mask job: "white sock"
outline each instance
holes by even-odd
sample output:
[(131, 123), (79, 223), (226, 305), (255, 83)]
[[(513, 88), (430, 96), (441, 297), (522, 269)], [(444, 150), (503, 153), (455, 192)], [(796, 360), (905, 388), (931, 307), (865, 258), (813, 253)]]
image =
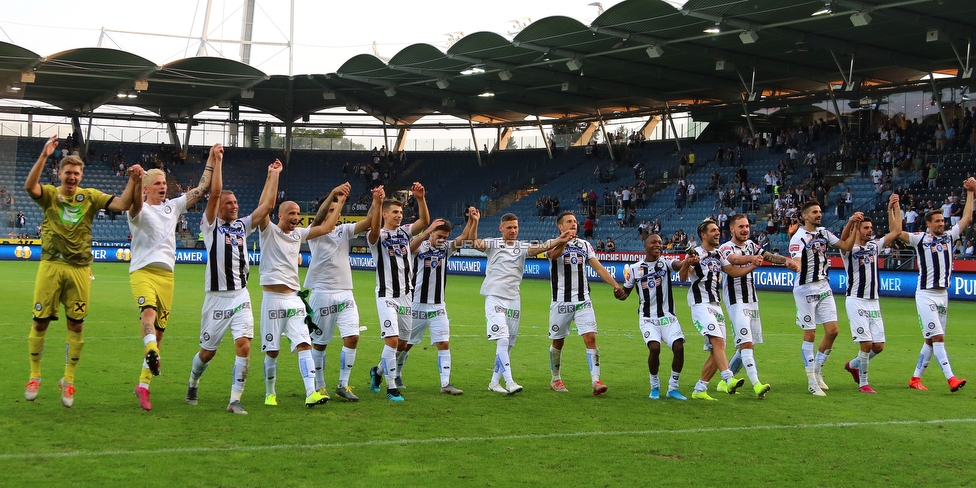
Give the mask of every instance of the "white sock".
[(595, 383), (600, 380), (600, 358), (599, 349), (586, 349), (587, 360), (591, 377), (591, 382)]
[(928, 344), (923, 344), (919, 355), (919, 359), (913, 374), (914, 377), (918, 377), (920, 378), (928, 366), (932, 356), (933, 352), (933, 347)]
[(561, 380), (561, 374), (560, 370), (561, 366), (561, 350), (554, 347), (550, 345), (549, 353), (550, 351), (550, 366), (552, 378), (552, 382), (555, 382)]
[[(860, 354), (857, 356), (849, 362), (849, 366), (853, 369), (859, 369), (860, 361)], [(870, 351), (869, 354), (869, 360), (874, 358), (878, 353), (873, 352), (875, 351)]]
[(741, 362), (752, 385), (756, 385), (760, 383), (754, 357), (754, 349), (742, 349), (740, 352)]
[(859, 386), (865, 386), (869, 384), (868, 379), (868, 371), (869, 367), (870, 357), (869, 353), (861, 351), (858, 355), (859, 383)]
[(804, 365), (807, 370), (813, 371), (815, 362), (814, 355), (814, 343), (807, 341), (803, 341), (801, 347), (801, 354), (804, 361)]
[(440, 378), (441, 387), (444, 387), (450, 384), (451, 362), (451, 355), (450, 350), (439, 350), (437, 359)]
[(315, 368), (315, 390), (326, 387), (324, 375), (324, 367), (326, 359), (326, 350), (319, 351), (313, 347), (311, 350), (311, 356), (313, 360)]
[[(504, 379), (506, 384), (513, 382), (510, 361), (509, 338), (501, 338), (496, 341), (496, 356), (495, 373), (500, 374)], [(493, 382), (497, 382), (497, 376), (493, 375)]]
[(157, 342), (157, 339), (154, 333), (150, 333), (143, 337), (144, 342), (144, 346)]
[(669, 382), (669, 390), (678, 390), (679, 386), (679, 379), (681, 373), (671, 370), (671, 376)]
[(385, 344), (381, 354), (381, 359), (379, 367), (379, 372), (385, 375), (387, 383), (388, 389), (396, 389), (395, 380), (397, 372), (396, 357), (396, 349)]
[(298, 360), (300, 373), (302, 376), (306, 394), (308, 396), (315, 392), (315, 372), (316, 370), (314, 361), (310, 350), (306, 350), (302, 351), (298, 351)]
[(820, 373), (823, 366), (829, 357), (830, 353), (831, 353), (831, 349), (827, 349), (822, 352), (818, 351), (816, 354), (815, 365), (815, 372)]
[(200, 377), (203, 375), (209, 363), (205, 363), (199, 358), (199, 351), (193, 358), (191, 365), (191, 372), (189, 380), (189, 387), (198, 387)]
[(726, 370), (720, 372), (722, 378), (726, 383), (730, 383), (730, 382), (734, 377), (734, 376), (731, 371), (731, 370), (726, 369)]
[(277, 359), (266, 355), (264, 362), (264, 368), (266, 387), (266, 396), (276, 394), (275, 388), (276, 380)]
[(656, 388), (660, 389), (660, 382), (659, 375), (654, 374), (650, 374), (650, 379), (649, 377), (650, 382), (650, 386), (652, 389)]
[(933, 342), (932, 348), (934, 354), (942, 369), (946, 379), (950, 379), (954, 376), (946, 350), (944, 342)]
[(347, 386), (351, 371), (355, 362), (357, 349), (348, 348), (344, 346), (340, 353), (340, 369), (338, 386), (342, 387)]
[(698, 393), (702, 392), (706, 392), (708, 387), (708, 383), (700, 379), (701, 380), (698, 380), (694, 388), (694, 392)]
[(236, 356), (233, 371), (233, 382), (231, 392), (231, 402), (236, 401), (240, 401), (245, 385), (249, 370), (249, 357), (244, 357)]
[(402, 371), (409, 354), (409, 351), (404, 350), (399, 352), (399, 349), (396, 353), (397, 371), (396, 377), (402, 378)]

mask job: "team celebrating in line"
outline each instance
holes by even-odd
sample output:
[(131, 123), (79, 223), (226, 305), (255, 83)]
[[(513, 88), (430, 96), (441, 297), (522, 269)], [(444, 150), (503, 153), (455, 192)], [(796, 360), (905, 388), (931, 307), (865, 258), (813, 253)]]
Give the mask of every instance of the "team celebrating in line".
[[(383, 391), (391, 402), (404, 402), (403, 370), (412, 347), (420, 343), (426, 330), (436, 351), (441, 393), (463, 395), (451, 381), (450, 328), (445, 299), (448, 259), (464, 246), (487, 255), (486, 275), (480, 292), (485, 298), (486, 334), (496, 347), (488, 390), (508, 396), (524, 390), (513, 378), (511, 352), (517, 339), (521, 312), (520, 286), (526, 258), (544, 253), (550, 264), (551, 296), (549, 318), (551, 390), (562, 393), (570, 391), (561, 374), (562, 350), (573, 325), (584, 344), (593, 396), (609, 391), (601, 379), (596, 320), (586, 266), (613, 288), (614, 297), (622, 301), (638, 291), (638, 327), (648, 349), (649, 399), (661, 399), (660, 356), (662, 343), (674, 353), (665, 398), (687, 400), (678, 387), (684, 363), (684, 335), (674, 309), (673, 278), (692, 282), (686, 295), (694, 328), (702, 335), (707, 356), (691, 398), (714, 402), (707, 385), (718, 372), (717, 393), (736, 394), (746, 380), (734, 376), (744, 368), (757, 399), (764, 399), (773, 387), (759, 379), (754, 346), (764, 342), (753, 272), (764, 264), (783, 265), (798, 275), (795, 283), (796, 323), (803, 335), (801, 348), (810, 394), (826, 396), (822, 371), (838, 334), (836, 305), (827, 278), (827, 246), (840, 249), (847, 281), (846, 308), (852, 336), (860, 351), (844, 365), (862, 393), (876, 394), (868, 381), (869, 364), (884, 348), (885, 334), (880, 305), (878, 264), (882, 251), (898, 239), (916, 252), (919, 271), (916, 305), (924, 342), (909, 387), (925, 391), (920, 378), (934, 355), (953, 393), (967, 383), (954, 375), (945, 346), (953, 242), (971, 222), (976, 178), (963, 182), (967, 197), (962, 219), (949, 230), (940, 209), (925, 214), (926, 232), (905, 232), (897, 194), (888, 201), (889, 233), (876, 238), (871, 220), (859, 212), (850, 217), (839, 238), (821, 225), (822, 209), (813, 199), (801, 207), (802, 225), (789, 242), (789, 257), (767, 252), (750, 239), (750, 222), (744, 213), (730, 219), (731, 239), (721, 245), (718, 223), (706, 219), (697, 228), (700, 245), (688, 251), (683, 260), (662, 255), (662, 238), (653, 234), (644, 239), (645, 258), (625, 267), (624, 282), (619, 285), (598, 259), (591, 244), (578, 236), (578, 221), (571, 211), (556, 217), (558, 236), (542, 243), (520, 241), (517, 215), (501, 215), (498, 238), (477, 238), (481, 212), (470, 206), (463, 231), (451, 241), (452, 224), (443, 219), (430, 220), (424, 186), (415, 182), (410, 189), (419, 213), (416, 221), (404, 224), (404, 203), (388, 198), (382, 185), (371, 190), (373, 201), (365, 220), (340, 225), (340, 212), (352, 189), (347, 182), (330, 191), (309, 227), (300, 227), (300, 206), (288, 201), (279, 203), (277, 225), (271, 221), (282, 163), (271, 163), (259, 202), (251, 214), (240, 218), (235, 194), (223, 188), (223, 147), (214, 144), (198, 186), (171, 200), (163, 171), (132, 166), (124, 193), (118, 197), (80, 186), (85, 162), (71, 155), (60, 161), (60, 187), (39, 184), (40, 174), (57, 145), (57, 135), (47, 141), (24, 186), (43, 211), (42, 255), (34, 291), (34, 318), (28, 339), (30, 378), (24, 393), (28, 402), (38, 398), (45, 334), (63, 304), (67, 328), (65, 373), (58, 383), (63, 406), (73, 406), (75, 371), (84, 342), (82, 332), (90, 295), (91, 223), (100, 209), (126, 212), (132, 235), (129, 283), (139, 312), (143, 349), (141, 374), (134, 392), (142, 409), (151, 410), (149, 383), (161, 371), (161, 344), (168, 322), (175, 287), (176, 227), (182, 214), (209, 193), (200, 227), (207, 256), (198, 351), (191, 360), (185, 402), (197, 405), (201, 378), (229, 329), (236, 351), (227, 411), (246, 415), (241, 399), (249, 371), (254, 322), (249, 292), (248, 235), (258, 230), (262, 253), (259, 269), (261, 287), (260, 342), (264, 356), (265, 405), (277, 406), (277, 361), (283, 335), (289, 339), (305, 389), (305, 406), (312, 407), (330, 401), (325, 375), (326, 351), (337, 330), (342, 341), (335, 395), (349, 402), (360, 401), (349, 384), (361, 330), (349, 258), (351, 239), (364, 233), (376, 267), (375, 301), (383, 347), (378, 363), (369, 369), (369, 390)], [(301, 244), (307, 243), (312, 254), (303, 290), (298, 281)], [(734, 345), (733, 357), (726, 357), (727, 325)], [(815, 353), (817, 324), (825, 331)]]

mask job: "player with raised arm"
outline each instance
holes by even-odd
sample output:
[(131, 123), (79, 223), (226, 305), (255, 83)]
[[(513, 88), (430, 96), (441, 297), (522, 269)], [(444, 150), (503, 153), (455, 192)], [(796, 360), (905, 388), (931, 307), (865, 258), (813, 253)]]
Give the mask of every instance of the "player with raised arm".
[(597, 396), (606, 392), (608, 388), (600, 379), (600, 355), (596, 343), (597, 325), (590, 295), (585, 266), (589, 264), (599, 277), (614, 288), (616, 294), (622, 289), (598, 259), (590, 243), (578, 237), (578, 223), (573, 212), (563, 211), (557, 217), (556, 222), (560, 235), (568, 233), (571, 239), (567, 242), (558, 244), (545, 254), (550, 261), (550, 283), (552, 292), (549, 315), (549, 337), (552, 341), (550, 348), (551, 390), (559, 392), (568, 391), (560, 376), (561, 355), (565, 339), (569, 334), (571, 323), (575, 323), (586, 349), (586, 357), (589, 368), (593, 395)]
[(173, 298), (175, 283), (176, 229), (183, 214), (210, 191), (210, 183), (214, 167), (215, 153), (224, 149), (218, 144), (211, 148), (208, 160), (197, 187), (174, 199), (167, 199), (168, 188), (165, 173), (159, 169), (149, 169), (136, 185), (135, 194), (130, 206), (127, 218), (131, 236), (130, 285), (136, 304), (140, 310), (141, 335), (144, 345), (143, 362), (138, 384), (133, 391), (140, 405), (146, 412), (152, 409), (149, 386), (153, 376), (160, 375), (160, 347), (167, 325)]
[(845, 368), (859, 385), (859, 391), (868, 394), (877, 393), (868, 383), (868, 367), (871, 359), (883, 351), (885, 340), (885, 333), (880, 306), (878, 261), (882, 251), (897, 239), (902, 230), (902, 220), (898, 194), (892, 194), (889, 200), (888, 211), (889, 232), (880, 238), (875, 238), (872, 220), (859, 212), (855, 213), (843, 230), (841, 238), (843, 244), (842, 253), (847, 279), (846, 308), (853, 340), (859, 344), (859, 353), (855, 358), (845, 364)]
[(701, 245), (689, 251), (685, 263), (679, 271), (679, 278), (683, 281), (694, 278), (688, 292), (687, 298), (694, 326), (705, 339), (704, 350), (709, 351), (709, 356), (702, 368), (702, 374), (694, 389), (692, 398), (712, 401), (716, 400), (707, 394), (708, 383), (716, 371), (720, 372), (722, 378), (717, 387), (717, 391), (735, 395), (736, 390), (744, 384), (744, 379), (736, 379), (730, 369), (725, 350), (726, 342), (726, 324), (721, 305), (721, 281), (723, 271), (728, 277), (737, 278), (745, 275), (761, 265), (763, 256), (754, 256), (751, 262), (742, 268), (734, 266), (726, 260), (718, 250), (720, 233), (717, 223), (711, 219), (707, 219), (698, 226), (697, 233), (701, 241)]
[[(758, 398), (762, 400), (771, 388), (769, 384), (762, 383), (759, 378), (754, 353), (754, 345), (763, 343), (758, 297), (755, 286), (753, 273), (750, 272), (738, 278), (727, 276), (725, 282), (724, 302), (735, 338), (735, 353), (729, 361), (730, 369), (735, 375), (743, 365), (748, 377)], [(730, 217), (729, 222), (732, 233), (731, 240), (721, 245), (719, 251), (723, 258), (735, 267), (746, 267), (755, 261), (755, 256), (762, 256), (763, 260), (776, 264), (784, 265), (792, 271), (798, 271), (798, 267), (791, 259), (763, 250), (749, 238), (751, 230), (748, 215), (741, 213)]]
[[(290, 339), (292, 352), (297, 352), (299, 369), (305, 388), (305, 406), (310, 407), (327, 402), (330, 398), (315, 389), (315, 366), (311, 351), (311, 339), (304, 321), (306, 314), (305, 305), (297, 293), (300, 289), (298, 268), (302, 243), (333, 231), (340, 213), (335, 211), (319, 225), (306, 228), (297, 227), (300, 221), (300, 208), (296, 202), (286, 201), (279, 205), (278, 224), (274, 225), (267, 216), (258, 222), (262, 254), (259, 269), (263, 293), (260, 328), (263, 340), (262, 349), (266, 354), (264, 365), (266, 388), (265, 405), (278, 405), (275, 387), (277, 364), (282, 334)], [(269, 168), (270, 186), (276, 189), (282, 166), (277, 159)], [(344, 193), (336, 196), (337, 205), (342, 205), (347, 197)]]
[(919, 323), (924, 341), (915, 370), (909, 384), (912, 389), (927, 390), (921, 382), (921, 377), (934, 354), (939, 363), (948, 382), (951, 391), (956, 392), (966, 384), (966, 380), (954, 376), (945, 347), (945, 337), (947, 322), (948, 292), (953, 264), (952, 248), (955, 240), (959, 239), (962, 231), (972, 223), (974, 192), (976, 188), (976, 179), (968, 178), (963, 185), (967, 192), (965, 205), (960, 221), (948, 231), (945, 230), (945, 218), (940, 208), (925, 213), (926, 232), (901, 232), (897, 238), (914, 249), (917, 257), (919, 272), (918, 284), (915, 296)]
[(25, 399), (32, 402), (37, 398), (41, 379), (40, 365), (47, 330), (52, 320), (57, 320), (60, 306), (64, 306), (67, 330), (64, 377), (58, 382), (62, 405), (70, 408), (73, 404), (75, 390), (74, 383), (76, 367), (83, 347), (83, 324), (88, 312), (91, 282), (90, 264), (94, 261), (91, 249), (91, 228), (93, 220), (101, 208), (120, 212), (128, 209), (133, 197), (135, 184), (143, 175), (142, 168), (136, 165), (129, 168), (129, 179), (122, 196), (118, 198), (95, 189), (80, 187), (85, 164), (78, 156), (66, 156), (60, 161), (58, 175), (61, 183), (58, 187), (40, 184), (40, 178), (47, 162), (57, 147), (58, 139), (56, 134), (45, 143), (37, 160), (28, 174), (24, 187), (29, 196), (40, 206), (43, 216), (41, 227), (42, 252), (34, 287), (33, 323), (28, 338), (30, 377), (25, 389)]
[[(350, 242), (356, 236), (368, 230), (373, 213), (379, 210), (375, 199), (366, 218), (355, 223), (339, 224), (329, 233), (308, 241), (311, 258), (304, 285), (310, 292), (308, 300), (312, 311), (312, 320), (318, 329), (312, 331), (312, 356), (316, 366), (315, 389), (327, 397), (324, 367), (326, 360), (326, 349), (338, 328), (342, 344), (339, 359), (339, 375), (335, 393), (346, 400), (354, 402), (359, 400), (348, 383), (356, 357), (360, 328), (360, 316), (353, 292), (353, 281), (350, 260)], [(351, 185), (347, 182), (333, 189), (320, 206), (311, 226), (319, 225), (334, 212), (341, 212), (341, 207), (336, 200), (339, 195), (350, 195)]]
[[(802, 224), (793, 235), (790, 242), (789, 249), (792, 258), (799, 268), (793, 291), (796, 307), (796, 323), (803, 331), (803, 342), (801, 348), (810, 393), (816, 396), (826, 396), (825, 390), (829, 388), (822, 379), (822, 367), (830, 355), (833, 343), (838, 333), (836, 306), (828, 280), (829, 263), (826, 254), (827, 246), (843, 248), (841, 240), (828, 230), (820, 225), (822, 218), (822, 211), (819, 202), (810, 199), (800, 207)], [(814, 345), (817, 324), (824, 324), (824, 336), (819, 345), (818, 352), (814, 356)]]
[(614, 290), (614, 296), (621, 301), (626, 300), (636, 287), (638, 288), (639, 304), (639, 328), (649, 351), (647, 361), (650, 378), (650, 399), (657, 401), (660, 397), (660, 382), (659, 375), (661, 344), (666, 344), (672, 351), (673, 355), (670, 378), (666, 397), (678, 400), (688, 400), (679, 390), (679, 381), (684, 362), (684, 349), (685, 337), (675, 312), (672, 284), (672, 273), (680, 270), (687, 261), (661, 257), (663, 246), (660, 236), (652, 233), (644, 240), (645, 258), (625, 268), (625, 282), (621, 290)]
[(461, 234), (453, 240), (448, 240), (451, 230), (451, 224), (443, 219), (435, 219), (423, 232), (412, 239), (410, 246), (414, 259), (414, 277), (411, 333), (402, 357), (402, 362), (398, 366), (401, 374), (411, 348), (420, 343), (426, 330), (430, 328), (431, 344), (437, 348), (437, 362), (441, 388), (441, 392), (453, 395), (463, 395), (463, 390), (456, 388), (450, 381), (452, 361), (449, 345), (450, 334), (449, 321), (446, 310), (445, 299), (447, 272), (447, 261), (455, 252), (477, 236), (477, 226), (480, 219), (480, 212), (474, 207), (469, 207), (467, 223)]
[[(486, 276), (480, 291), (481, 295), (485, 297), (485, 310), (488, 340), (496, 342), (496, 350), (492, 377), (488, 387), (490, 391), (511, 395), (522, 391), (522, 386), (515, 382), (512, 375), (510, 354), (517, 338), (521, 310), (520, 301), (520, 285), (522, 281), (525, 262), (528, 256), (534, 256), (549, 250), (558, 245), (567, 243), (572, 238), (570, 232), (565, 232), (555, 239), (542, 243), (532, 244), (518, 240), (519, 226), (518, 217), (510, 212), (501, 216), (499, 228), (502, 238), (475, 239), (472, 247), (487, 254)], [(505, 387), (499, 383), (504, 377)]]
[(257, 206), (250, 215), (239, 218), (239, 205), (234, 192), (223, 189), (222, 172), (223, 148), (218, 144), (211, 149), (212, 174), (209, 199), (200, 226), (207, 255), (207, 268), (205, 272), (205, 296), (201, 314), (199, 350), (192, 359), (185, 401), (191, 405), (197, 405), (199, 382), (228, 329), (234, 339), (235, 355), (228, 411), (235, 414), (248, 414), (240, 402), (249, 370), (250, 350), (254, 326), (251, 300), (247, 287), (249, 276), (249, 264), (247, 238), (257, 227), (257, 223), (269, 215), (275, 203), (276, 186), (273, 178), (267, 178)]
[[(418, 219), (412, 224), (401, 224), (403, 216), (403, 204), (396, 200), (382, 200), (381, 212), (375, 212), (371, 220), (367, 241), (376, 266), (376, 304), (380, 326), (380, 334), (385, 343), (379, 364), (370, 369), (370, 391), (377, 392), (381, 391), (382, 377), (387, 377), (387, 399), (396, 402), (405, 401), (399, 389), (405, 389), (399, 373), (410, 332), (412, 317), (411, 306), (412, 254), (410, 250), (410, 239), (421, 232), (429, 223), (429, 219), (424, 186), (414, 181), (411, 190), (418, 204)], [(381, 195), (385, 196), (380, 185)]]

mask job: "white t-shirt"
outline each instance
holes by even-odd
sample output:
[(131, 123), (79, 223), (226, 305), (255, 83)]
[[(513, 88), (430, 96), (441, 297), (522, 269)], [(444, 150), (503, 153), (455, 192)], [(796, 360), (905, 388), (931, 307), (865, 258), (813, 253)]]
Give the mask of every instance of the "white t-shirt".
[(511, 300), (520, 298), (520, 285), (529, 246), (527, 242), (517, 241), (512, 245), (506, 244), (503, 238), (485, 238), (487, 259), (486, 276), (480, 291), (483, 296), (492, 296)]
[(301, 243), (306, 242), (309, 232), (309, 228), (297, 228), (286, 234), (276, 225), (269, 223), (265, 229), (259, 231), (261, 251), (262, 251), (259, 269), (261, 286), (283, 284), (296, 291), (300, 289), (298, 273)]
[(305, 288), (330, 292), (353, 290), (352, 273), (349, 259), (350, 249), (350, 241), (354, 236), (355, 223), (339, 224), (332, 232), (307, 241), (312, 257), (304, 283)]
[(179, 216), (186, 212), (186, 195), (174, 199), (165, 201), (159, 205), (152, 205), (147, 202), (143, 203), (142, 210), (134, 217), (130, 214), (128, 219), (130, 231), (132, 235), (131, 250), (130, 273), (147, 266), (156, 266), (170, 271), (174, 271), (176, 243), (175, 231), (179, 221)]

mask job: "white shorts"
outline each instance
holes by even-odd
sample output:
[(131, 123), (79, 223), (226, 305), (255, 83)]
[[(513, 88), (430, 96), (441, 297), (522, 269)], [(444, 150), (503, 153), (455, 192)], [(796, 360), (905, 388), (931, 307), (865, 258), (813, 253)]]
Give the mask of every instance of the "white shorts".
[(692, 321), (694, 325), (699, 332), (705, 339), (704, 346), (704, 350), (710, 350), (712, 346), (708, 338), (709, 336), (726, 339), (726, 326), (724, 314), (720, 304), (714, 303), (690, 304)]
[(549, 339), (563, 339), (567, 337), (571, 329), (570, 324), (575, 321), (579, 335), (597, 332), (596, 320), (591, 300), (576, 302), (551, 302), (550, 306), (549, 321), (550, 325), (549, 332)]
[(307, 314), (305, 305), (296, 293), (280, 293), (264, 291), (261, 309), (261, 317), (262, 351), (280, 351), (280, 339), (282, 335), (287, 336), (291, 342), (291, 350), (293, 353), (299, 344), (310, 344), (311, 342), (307, 326), (304, 321)]
[(924, 339), (930, 339), (936, 336), (945, 334), (947, 322), (947, 311), (948, 299), (947, 292), (944, 288), (943, 290), (917, 290), (916, 295), (916, 306), (918, 314), (919, 323)]
[(225, 333), (229, 328), (235, 341), (242, 337), (253, 338), (253, 332), (254, 324), (249, 293), (246, 289), (231, 291), (206, 292), (201, 315), (200, 347), (205, 350), (214, 351), (218, 348)]
[(496, 340), (506, 337), (510, 340), (510, 346), (515, 344), (518, 332), (520, 317), (520, 299), (505, 299), (493, 296), (488, 296), (485, 300), (485, 311), (487, 326), (487, 335), (489, 340)]
[(429, 328), (431, 344), (443, 342), (448, 342), (450, 338), (449, 321), (446, 311), (446, 304), (426, 304), (412, 303), (412, 324), (408, 344), (415, 345), (420, 343), (425, 331)]
[(411, 309), (412, 301), (410, 297), (402, 296), (397, 298), (376, 298), (376, 305), (379, 318), (381, 338), (394, 337), (401, 337), (406, 341), (410, 336), (412, 317)]
[(836, 307), (828, 281), (822, 281), (814, 283), (796, 286), (793, 291), (796, 307), (796, 323), (802, 330), (815, 330), (817, 324), (823, 324), (837, 321)]
[(331, 293), (317, 290), (313, 290), (309, 297), (309, 305), (313, 311), (312, 320), (320, 330), (310, 333), (314, 345), (328, 345), (331, 341), (337, 327), (341, 338), (359, 335), (360, 319), (357, 306), (352, 291), (343, 291)]
[(729, 318), (729, 326), (733, 328), (735, 340), (734, 344), (736, 348), (743, 343), (763, 344), (762, 329), (758, 303), (740, 303), (735, 305), (726, 304)]
[(884, 326), (880, 309), (880, 304), (879, 300), (864, 299), (856, 297), (848, 296), (846, 299), (846, 308), (852, 336), (854, 342), (859, 343), (864, 342), (885, 343), (885, 335)]
[(660, 318), (653, 318), (641, 317), (639, 325), (640, 330), (645, 343), (656, 342), (667, 345), (670, 349), (677, 340), (686, 340), (677, 318), (673, 316), (667, 316)]

